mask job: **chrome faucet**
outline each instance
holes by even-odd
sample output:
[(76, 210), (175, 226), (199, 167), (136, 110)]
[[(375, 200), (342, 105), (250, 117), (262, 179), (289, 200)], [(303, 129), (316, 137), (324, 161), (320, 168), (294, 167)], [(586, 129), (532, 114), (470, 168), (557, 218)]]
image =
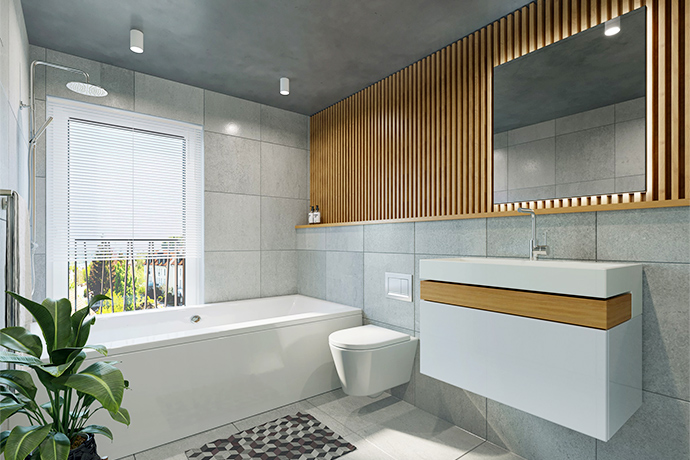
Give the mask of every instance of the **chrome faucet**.
[(530, 240), (529, 256), (530, 260), (538, 260), (538, 256), (543, 255), (548, 255), (549, 250), (546, 244), (546, 232), (544, 232), (544, 244), (540, 245), (537, 239), (536, 230), (536, 214), (533, 209), (527, 208), (518, 208), (518, 212), (523, 213), (531, 213), (532, 234), (532, 238)]

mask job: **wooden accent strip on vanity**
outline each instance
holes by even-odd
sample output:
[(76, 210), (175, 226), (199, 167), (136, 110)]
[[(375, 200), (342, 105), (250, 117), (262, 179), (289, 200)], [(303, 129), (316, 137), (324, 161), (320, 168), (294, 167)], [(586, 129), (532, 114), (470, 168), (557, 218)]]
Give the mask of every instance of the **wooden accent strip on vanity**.
[(508, 314), (601, 329), (610, 329), (630, 319), (631, 315), (631, 293), (624, 294), (606, 299), (601, 299), (542, 293), (460, 284), (423, 280), (421, 284), (420, 298), (424, 300)]

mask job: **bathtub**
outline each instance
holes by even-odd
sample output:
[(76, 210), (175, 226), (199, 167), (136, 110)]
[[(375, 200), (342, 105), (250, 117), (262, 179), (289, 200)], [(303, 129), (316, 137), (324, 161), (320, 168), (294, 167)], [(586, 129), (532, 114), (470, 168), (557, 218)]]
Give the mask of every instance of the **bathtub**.
[[(361, 310), (300, 295), (287, 296), (106, 315), (97, 318), (88, 343), (107, 345), (110, 359), (122, 362), (118, 366), (130, 382), (131, 390), (126, 391), (122, 406), (129, 410), (132, 423), (127, 427), (111, 420), (105, 411), (99, 411), (91, 423), (108, 425), (114, 433), (114, 443), (99, 435), (99, 455), (115, 459), (129, 455), (340, 387), (328, 344), (328, 335), (337, 330), (362, 325)], [(92, 360), (102, 359), (90, 352), (83, 368)], [(190, 320), (194, 315), (200, 317), (196, 324)]]

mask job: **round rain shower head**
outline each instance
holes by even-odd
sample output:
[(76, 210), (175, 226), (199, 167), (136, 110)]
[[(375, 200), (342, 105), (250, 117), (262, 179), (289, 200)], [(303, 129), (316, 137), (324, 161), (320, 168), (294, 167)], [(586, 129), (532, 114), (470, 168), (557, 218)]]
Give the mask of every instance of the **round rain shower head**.
[(108, 95), (107, 91), (101, 87), (89, 83), (81, 82), (73, 82), (66, 83), (67, 88), (76, 93), (83, 95), (95, 97), (104, 97)]

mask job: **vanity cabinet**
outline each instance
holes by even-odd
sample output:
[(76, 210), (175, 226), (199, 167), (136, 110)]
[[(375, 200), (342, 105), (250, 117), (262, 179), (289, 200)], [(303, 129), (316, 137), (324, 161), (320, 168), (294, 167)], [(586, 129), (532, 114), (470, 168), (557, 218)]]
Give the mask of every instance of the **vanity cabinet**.
[[(420, 370), (424, 374), (607, 442), (642, 404), (642, 364), (641, 265), (499, 259), (440, 259), (420, 261), (421, 288), (420, 345)], [(592, 285), (578, 287), (568, 283), (560, 287), (548, 286), (548, 277), (539, 281), (523, 275), (531, 270), (548, 270), (557, 275), (559, 270), (581, 271), (581, 276), (597, 278), (599, 296), (593, 296)], [(481, 266), (500, 263), (499, 276), (481, 277)], [(448, 263), (467, 265), (449, 269)], [(571, 280), (577, 281), (579, 275), (571, 273)]]

